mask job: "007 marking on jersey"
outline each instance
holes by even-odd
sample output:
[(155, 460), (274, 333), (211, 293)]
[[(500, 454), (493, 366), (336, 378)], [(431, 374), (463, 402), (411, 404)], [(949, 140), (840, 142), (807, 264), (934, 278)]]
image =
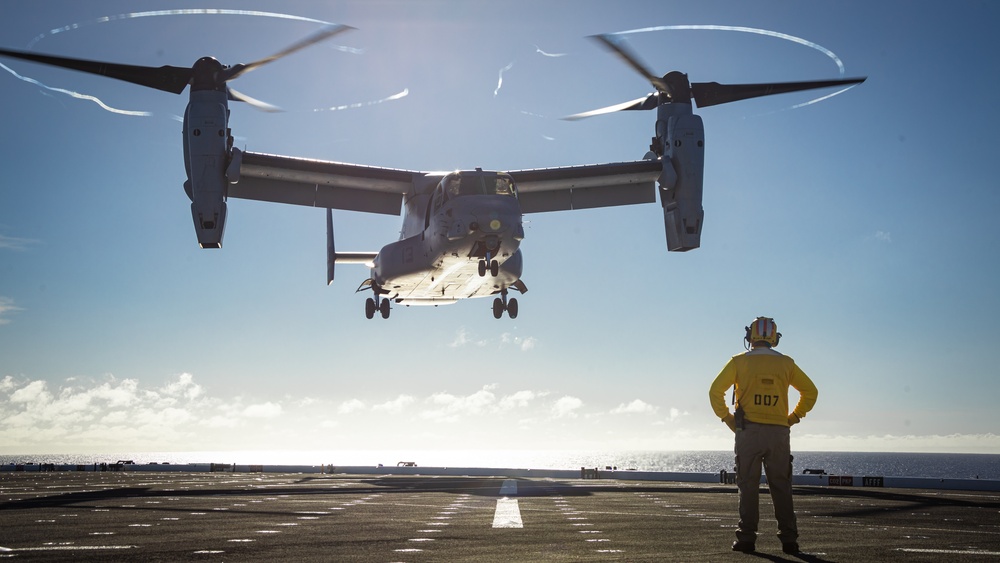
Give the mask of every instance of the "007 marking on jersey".
[(762, 405), (767, 406), (777, 406), (779, 403), (779, 395), (769, 395), (755, 394), (753, 398), (754, 404), (758, 406)]

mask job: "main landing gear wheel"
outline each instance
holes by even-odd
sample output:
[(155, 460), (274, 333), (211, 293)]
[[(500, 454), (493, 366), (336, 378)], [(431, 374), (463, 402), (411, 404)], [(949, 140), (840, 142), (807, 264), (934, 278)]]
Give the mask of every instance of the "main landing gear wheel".
[(383, 319), (388, 319), (390, 315), (390, 303), (387, 298), (383, 298), (380, 303), (375, 299), (370, 297), (366, 299), (365, 309), (366, 319), (373, 319), (375, 315), (376, 311), (378, 311)]
[(499, 274), (499, 264), (497, 260), (479, 260), (478, 272), (480, 277), (485, 277), (488, 269), (491, 277), (497, 277)]
[(505, 289), (501, 291), (501, 296), (494, 299), (492, 310), (495, 319), (501, 319), (505, 310), (510, 318), (514, 319), (518, 316), (518, 303), (516, 298), (507, 299), (507, 290)]

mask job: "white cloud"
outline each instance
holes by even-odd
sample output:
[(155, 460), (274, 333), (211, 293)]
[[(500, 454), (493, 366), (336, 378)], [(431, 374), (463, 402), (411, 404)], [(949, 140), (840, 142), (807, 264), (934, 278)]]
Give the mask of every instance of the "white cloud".
[(535, 392), (528, 390), (522, 390), (502, 398), (499, 403), (499, 408), (502, 410), (510, 410), (516, 408), (526, 408), (535, 399), (545, 394), (536, 394)]
[(183, 373), (179, 376), (178, 381), (168, 384), (161, 389), (163, 393), (172, 396), (181, 396), (188, 399), (193, 399), (201, 395), (202, 391), (201, 387), (193, 382), (193, 376), (187, 373)]
[[(214, 395), (189, 374), (178, 374), (162, 385), (144, 386), (140, 380), (108, 376), (96, 381), (80, 376), (61, 384), (0, 375), (0, 452), (11, 454), (181, 451), (290, 450), (398, 448), (418, 451), (485, 448), (562, 449), (663, 449), (723, 450), (731, 447), (731, 434), (705, 413), (692, 415), (680, 408), (657, 407), (642, 400), (584, 399), (571, 393), (524, 389), (501, 394), (502, 384), (485, 384), (466, 392), (438, 391), (415, 396), (374, 389), (374, 395), (333, 400), (312, 396), (312, 402), (291, 394), (280, 398)], [(801, 450), (853, 451), (953, 451), (1000, 452), (1000, 438), (997, 434), (917, 436), (811, 434), (800, 431), (794, 435), (794, 447)], [(635, 417), (643, 417), (649, 424), (635, 425)]]
[(583, 401), (577, 397), (565, 396), (555, 401), (551, 410), (553, 415), (557, 418), (567, 417), (572, 418), (577, 416), (576, 411), (583, 407)]
[(465, 327), (461, 327), (457, 332), (454, 340), (449, 345), (450, 347), (455, 348), (463, 347), (467, 345), (484, 346), (487, 342), (484, 340), (476, 340), (471, 337), (466, 330)]
[(851, 435), (804, 434), (794, 437), (794, 447), (804, 450), (827, 451), (883, 452), (935, 452), (946, 453), (950, 452), (961, 453), (971, 452), (980, 453), (1000, 453), (1000, 434), (990, 432), (981, 434), (921, 435), (869, 435), (863, 436)]
[(245, 405), (240, 398), (224, 401), (206, 397), (203, 389), (190, 374), (181, 374), (160, 388), (145, 389), (134, 379), (119, 380), (111, 376), (87, 386), (77, 377), (54, 389), (44, 380), (26, 381), (7, 376), (0, 380), (0, 443), (5, 451), (30, 451), (40, 449), (50, 451), (107, 450), (111, 449), (132, 450), (140, 443), (147, 449), (168, 449), (187, 448), (211, 439), (206, 429), (229, 429), (252, 424), (256, 420), (277, 418), (284, 414), (281, 405), (273, 402)]
[(4, 249), (18, 251), (22, 251), (26, 249), (31, 245), (40, 242), (40, 241), (33, 239), (10, 237), (0, 234), (0, 249)]
[(250, 405), (243, 410), (243, 415), (250, 418), (275, 418), (281, 415), (283, 410), (280, 404), (269, 402)]
[(457, 332), (454, 339), (448, 346), (452, 348), (460, 348), (466, 346), (475, 346), (480, 347), (491, 346), (495, 346), (500, 349), (512, 346), (526, 352), (535, 348), (538, 342), (536, 338), (532, 337), (523, 337), (514, 335), (510, 333), (504, 333), (495, 339), (489, 339), (479, 338), (472, 335), (462, 326)]
[(435, 393), (426, 400), (434, 407), (420, 412), (422, 418), (443, 422), (454, 422), (464, 415), (478, 415), (495, 411), (496, 397), (493, 391), (498, 385), (492, 383), (467, 396), (458, 396), (445, 392)]
[(636, 399), (627, 404), (623, 403), (611, 411), (612, 414), (654, 414), (659, 408), (639, 399)]
[(236, 416), (220, 415), (214, 415), (204, 420), (202, 423), (206, 427), (214, 429), (230, 429), (240, 426), (241, 421)]
[(518, 348), (522, 351), (528, 351), (533, 350), (537, 343), (537, 339), (533, 337), (522, 337), (510, 334), (511, 333), (503, 333), (500, 338), (501, 347), (508, 345), (512, 345)]
[(0, 296), (0, 325), (6, 324), (10, 322), (10, 319), (5, 318), (6, 314), (14, 312), (21, 311), (24, 310), (14, 305), (14, 301), (11, 299), (6, 297)]
[(373, 411), (379, 411), (396, 414), (401, 412), (408, 406), (416, 401), (415, 397), (401, 394), (395, 399), (371, 407)]
[(874, 236), (876, 240), (881, 242), (890, 243), (892, 242), (891, 233), (887, 231), (877, 230)]
[(52, 400), (52, 395), (48, 392), (46, 383), (43, 381), (33, 381), (27, 385), (13, 392), (10, 397), (10, 402), (14, 403), (31, 404), (39, 405), (40, 404), (49, 404)]
[(362, 411), (366, 408), (366, 404), (357, 398), (342, 402), (338, 408), (338, 414), (350, 414), (358, 411)]

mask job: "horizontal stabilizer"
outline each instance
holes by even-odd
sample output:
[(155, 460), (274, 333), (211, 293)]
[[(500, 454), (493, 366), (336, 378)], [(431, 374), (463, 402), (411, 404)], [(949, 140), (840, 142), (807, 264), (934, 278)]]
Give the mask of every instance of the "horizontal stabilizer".
[(335, 252), (334, 254), (336, 263), (353, 264), (364, 264), (373, 267), (373, 262), (378, 253), (376, 252)]

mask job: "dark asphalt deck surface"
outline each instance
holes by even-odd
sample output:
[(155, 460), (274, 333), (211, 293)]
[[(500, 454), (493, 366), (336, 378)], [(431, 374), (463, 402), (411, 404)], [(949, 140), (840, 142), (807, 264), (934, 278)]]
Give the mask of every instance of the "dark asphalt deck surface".
[[(516, 479), (516, 494), (500, 495), (502, 486), (509, 494), (512, 483), (503, 477), (395, 476), (234, 473), (58, 472), (0, 474), (0, 558), (31, 561), (393, 561), (760, 561), (1000, 561), (1000, 493), (856, 488), (795, 487), (802, 553), (796, 556), (782, 554), (768, 498), (762, 494), (762, 521), (755, 555), (730, 552), (736, 518), (736, 495), (734, 486), (615, 480)], [(523, 527), (495, 528), (494, 523), (513, 526), (513, 499)]]

